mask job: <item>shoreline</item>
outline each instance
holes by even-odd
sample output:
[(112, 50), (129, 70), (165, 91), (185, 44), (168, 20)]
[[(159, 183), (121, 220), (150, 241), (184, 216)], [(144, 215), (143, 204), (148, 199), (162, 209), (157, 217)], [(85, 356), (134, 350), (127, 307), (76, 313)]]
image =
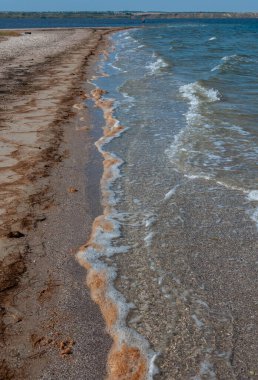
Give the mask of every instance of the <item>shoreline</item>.
[(124, 162), (117, 156), (103, 147), (110, 142), (123, 134), (126, 129), (114, 116), (114, 100), (103, 97), (107, 92), (97, 86), (90, 92), (96, 107), (102, 110), (105, 121), (102, 135), (95, 144), (103, 158), (103, 174), (100, 182), (101, 186), (103, 211), (94, 219), (91, 235), (86, 244), (82, 246), (77, 254), (78, 261), (87, 271), (87, 285), (91, 292), (91, 296), (102, 312), (109, 334), (112, 338), (113, 343), (108, 356), (107, 365), (108, 375), (107, 379), (114, 380), (121, 378), (128, 379), (152, 379), (158, 372), (154, 362), (157, 355), (151, 348), (148, 341), (134, 330), (129, 328), (126, 323), (130, 308), (124, 295), (116, 289), (115, 283), (118, 278), (115, 267), (111, 266), (111, 257), (124, 252), (117, 247), (112, 246), (112, 241), (120, 236), (120, 230), (121, 226), (113, 202), (114, 193), (111, 187), (120, 176), (120, 169)]
[[(135, 41), (122, 33), (111, 48), (106, 36), (114, 30), (94, 30), (74, 29), (32, 32), (32, 36), (15, 37), (0, 44), (3, 66), (0, 70), (3, 87), (1, 92), (0, 169), (1, 190), (0, 195), (1, 232), (2, 264), (1, 292), (2, 342), (0, 361), (0, 377), (4, 379), (116, 379), (226, 378), (256, 376), (257, 330), (254, 322), (257, 315), (257, 190), (251, 176), (244, 177), (252, 186), (248, 191), (232, 185), (232, 176), (224, 176), (206, 163), (196, 167), (195, 156), (182, 156), (180, 142), (187, 147), (198, 147), (202, 135), (205, 144), (197, 151), (199, 155), (213, 152), (211, 143), (219, 142), (219, 148), (228, 142), (224, 124), (232, 131), (232, 123), (223, 124), (223, 133), (206, 136), (202, 128), (200, 134), (187, 135), (199, 125), (187, 118), (194, 111), (212, 127), (217, 113), (206, 113), (205, 106), (210, 107), (210, 90), (213, 102), (221, 100), (214, 96), (215, 90), (223, 97), (228, 91), (197, 81), (185, 86), (189, 92), (185, 103), (176, 101), (183, 85), (170, 77), (169, 61), (162, 60), (151, 32), (141, 30)], [(241, 134), (227, 145), (247, 142), (248, 124), (238, 125), (237, 117), (233, 130)], [(217, 38), (208, 38), (204, 29), (202, 38), (205, 43)], [(243, 153), (256, 153), (243, 145)], [(177, 121), (172, 129), (168, 119)], [(250, 108), (250, 116), (255, 115), (255, 109)], [(181, 135), (184, 125), (187, 136)], [(224, 43), (220, 45), (224, 57)], [(190, 157), (194, 166), (188, 165)], [(172, 64), (176, 62), (172, 52)]]
[[(180, 80), (176, 91), (168, 91), (176, 84), (169, 80), (170, 69), (162, 75), (162, 50), (156, 49), (156, 40), (152, 45), (153, 34), (141, 30), (133, 42), (125, 35), (116, 43), (116, 55), (108, 60), (106, 67), (110, 77), (108, 81), (100, 81), (100, 89), (95, 91), (95, 102), (103, 109), (106, 120), (106, 132), (97, 145), (110, 141), (103, 153), (106, 163), (102, 186), (105, 210), (102, 217), (97, 218), (90, 241), (80, 253), (89, 270), (88, 283), (107, 321), (115, 342), (127, 342), (127, 336), (120, 333), (124, 326), (119, 317), (126, 319), (128, 329), (136, 331), (147, 339), (154, 351), (158, 353), (156, 363), (160, 372), (154, 379), (191, 378), (217, 378), (252, 377), (256, 375), (257, 341), (257, 330), (253, 322), (257, 316), (257, 224), (257, 204), (250, 205), (241, 190), (222, 185), (220, 175), (216, 176), (209, 165), (187, 165), (181, 167), (182, 159), (178, 164), (170, 158), (168, 151), (171, 146), (172, 154), (176, 142), (182, 130), (192, 122), (191, 129), (199, 124), (184, 118), (191, 112), (196, 112), (198, 117), (207, 117), (208, 125), (213, 126), (212, 111), (210, 120), (201, 106), (211, 100), (205, 95), (212, 86), (204, 81), (199, 93), (192, 90), (192, 77), (187, 104), (177, 102)], [(112, 353), (109, 357), (109, 368), (124, 376), (130, 364), (130, 355), (126, 357), (121, 369), (117, 366), (126, 354), (126, 346), (123, 352), (119, 352), (112, 364)], [(119, 122), (127, 128), (126, 134), (121, 134), (121, 138), (109, 141), (118, 131)], [(178, 120), (181, 128), (171, 130), (171, 125), (168, 120)], [(199, 174), (201, 170), (211, 172), (211, 176), (202, 178), (190, 174)], [(144, 68), (145, 62), (159, 63), (154, 74), (150, 65)], [(212, 141), (228, 142), (224, 134), (220, 134)], [(157, 37), (171, 38), (162, 29), (157, 31)], [(139, 354), (133, 364), (139, 379), (141, 374), (137, 367)], [(116, 112), (117, 121), (112, 114), (112, 105), (115, 100)], [(121, 170), (120, 179), (113, 184), (111, 180), (118, 176), (119, 165)], [(170, 106), (175, 108), (169, 119), (166, 113)], [(188, 136), (186, 147), (197, 148), (197, 144), (190, 145)], [(206, 28), (203, 32), (203, 39), (207, 42)], [(128, 315), (126, 306), (132, 304), (132, 308)], [(198, 154), (205, 154), (205, 150), (199, 147)], [(157, 79), (163, 85), (156, 87)], [(248, 131), (243, 124), (241, 131)], [(169, 100), (166, 104), (163, 92)], [(204, 142), (206, 136), (202, 127)], [(139, 45), (144, 41), (148, 46)], [(112, 350), (116, 355), (116, 345)], [(195, 135), (189, 134), (194, 141)], [(221, 43), (223, 57), (225, 54)]]
[[(84, 105), (83, 100), (88, 97), (89, 85), (82, 86), (91, 75), (98, 56), (105, 49), (106, 35), (122, 28), (75, 30), (70, 28), (62, 31), (54, 30), (54, 34), (71, 32), (80, 34), (67, 46), (61, 51), (32, 51), (17, 58), (17, 47), (13, 47), (13, 57), (6, 57), (0, 75), (6, 79), (3, 85), (5, 91), (1, 100), (1, 121), (5, 129), (4, 146), (10, 147), (15, 143), (15, 149), (6, 152), (5, 157), (1, 156), (1, 209), (2, 213), (1, 234), (1, 337), (1, 378), (25, 379), (29, 375), (31, 379), (44, 378), (57, 378), (78, 379), (88, 374), (93, 379), (103, 378), (106, 370), (106, 359), (112, 341), (105, 331), (105, 326), (99, 309), (90, 298), (89, 292), (84, 284), (86, 275), (85, 270), (78, 265), (74, 256), (79, 246), (85, 243), (91, 231), (92, 221), (100, 212), (100, 204), (96, 197), (96, 178), (85, 178), (85, 162), (92, 159), (95, 165), (101, 165), (97, 171), (100, 178), (102, 167), (101, 157), (97, 158), (94, 152), (92, 126), (88, 109)], [(13, 37), (0, 43), (8, 46), (17, 37)], [(51, 34), (51, 31), (36, 30), (36, 34)], [(24, 128), (22, 136), (17, 130), (23, 123)], [(12, 179), (3, 187), (4, 178)], [(93, 186), (89, 183), (85, 185), (87, 179), (93, 182)], [(11, 169), (9, 177), (4, 174)], [(56, 100), (51, 107), (51, 99)], [(85, 32), (92, 35), (83, 36)]]
[(47, 27), (41, 28), (11, 28), (1, 29), (0, 27), (0, 31), (19, 31), (25, 33), (23, 32), (31, 31), (42, 32), (47, 31), (45, 32), (54, 31), (65, 31), (82, 30), (89, 31), (89, 30), (93, 31), (97, 31), (101, 30), (102, 31), (106, 31), (112, 33), (122, 30), (137, 28), (141, 27), (139, 26), (129, 26), (119, 27), (114, 26), (110, 27), (104, 26), (106, 27), (80, 27), (82, 26), (76, 27), (55, 27), (45, 28)]

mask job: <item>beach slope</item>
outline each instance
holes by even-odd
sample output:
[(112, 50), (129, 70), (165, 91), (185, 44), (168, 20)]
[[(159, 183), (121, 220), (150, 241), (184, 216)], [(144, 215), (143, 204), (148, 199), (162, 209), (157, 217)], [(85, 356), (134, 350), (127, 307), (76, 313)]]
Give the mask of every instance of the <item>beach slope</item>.
[(92, 141), (89, 136), (90, 124), (88, 112), (84, 101), (87, 96), (87, 87), (83, 86), (100, 52), (105, 48), (106, 38), (112, 29), (58, 29), (22, 31), (0, 35), (1, 80), (0, 101), (0, 248), (0, 278), (1, 318), (0, 379), (17, 379), (81, 379), (100, 379), (105, 376), (106, 358), (112, 342), (106, 333), (102, 317), (97, 307), (91, 300), (85, 285), (85, 271), (76, 262), (74, 257), (79, 246), (83, 244), (89, 236), (93, 219), (100, 213), (98, 190), (94, 188), (95, 197), (87, 195), (87, 188), (99, 182), (101, 163), (95, 162), (96, 171), (91, 178), (86, 178), (86, 164), (94, 154)]

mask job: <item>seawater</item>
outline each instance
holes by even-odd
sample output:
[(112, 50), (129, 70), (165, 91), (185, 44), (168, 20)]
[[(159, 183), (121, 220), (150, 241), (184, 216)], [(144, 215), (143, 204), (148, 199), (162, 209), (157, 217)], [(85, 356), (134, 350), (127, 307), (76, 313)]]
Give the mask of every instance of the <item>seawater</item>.
[(257, 110), (258, 80), (257, 74), (258, 52), (257, 37), (258, 21), (208, 21), (194, 22), (188, 21), (151, 26), (119, 32), (113, 35), (109, 57), (102, 60), (99, 70), (107, 74), (95, 80), (95, 85), (106, 91), (103, 99), (112, 99), (114, 117), (123, 130), (117, 137), (106, 140), (101, 149), (119, 159), (114, 181), (110, 182), (112, 217), (116, 227), (116, 234), (109, 239), (106, 247), (109, 267), (116, 273), (112, 278), (115, 291), (122, 295), (126, 310), (123, 316), (128, 335), (132, 334), (134, 343), (143, 347), (153, 366), (147, 378), (164, 379), (250, 379), (258, 370), (258, 332), (257, 328), (258, 308), (258, 263), (257, 240), (258, 200), (257, 164), (258, 160), (258, 114)]

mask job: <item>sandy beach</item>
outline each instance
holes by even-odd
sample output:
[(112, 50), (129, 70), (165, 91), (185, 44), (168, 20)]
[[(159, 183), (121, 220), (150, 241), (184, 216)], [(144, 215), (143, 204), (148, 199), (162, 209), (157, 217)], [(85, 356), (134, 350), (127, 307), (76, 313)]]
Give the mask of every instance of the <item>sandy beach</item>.
[[(98, 307), (94, 304), (85, 285), (85, 270), (79, 266), (74, 257), (78, 249), (89, 237), (93, 220), (100, 212), (99, 185), (102, 167), (101, 157), (95, 151), (93, 140), (99, 132), (92, 129), (92, 123), (89, 119), (89, 112), (84, 102), (91, 87), (85, 84), (92, 71), (99, 53), (105, 49), (106, 37), (112, 30), (76, 29), (32, 30), (30, 35), (21, 30), (17, 36), (1, 37), (0, 44), (1, 67), (0, 118), (1, 122), (0, 139), (1, 143), (0, 164), (1, 264), (0, 290), (1, 304), (1, 366), (0, 379), (101, 379), (105, 377), (106, 357), (111, 345), (111, 340), (105, 331), (105, 326)], [(90, 161), (94, 168), (94, 172), (88, 171)]]
[(147, 380), (258, 379), (258, 324), (258, 263), (257, 259), (258, 203), (257, 170), (257, 108), (255, 103), (258, 50), (255, 46), (257, 26), (253, 21), (206, 21), (200, 23), (189, 22), (138, 28), (84, 28), (12, 30), (0, 32), (0, 269), (0, 379), (89, 380)]

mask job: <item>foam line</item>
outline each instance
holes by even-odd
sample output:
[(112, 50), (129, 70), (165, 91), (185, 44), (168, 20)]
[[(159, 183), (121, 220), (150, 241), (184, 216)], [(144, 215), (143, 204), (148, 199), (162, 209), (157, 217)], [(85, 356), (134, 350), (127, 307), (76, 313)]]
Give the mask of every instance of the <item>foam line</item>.
[(94, 221), (90, 238), (86, 244), (82, 246), (77, 255), (77, 258), (80, 264), (87, 269), (87, 274), (86, 281), (91, 293), (91, 297), (99, 306), (105, 320), (108, 332), (111, 336), (113, 340), (113, 345), (108, 357), (107, 370), (108, 373), (107, 380), (151, 380), (158, 371), (154, 363), (156, 355), (150, 348), (148, 341), (134, 330), (126, 326), (126, 318), (132, 305), (128, 304), (121, 293), (116, 290), (114, 286), (114, 281), (116, 277), (116, 270), (104, 263), (101, 259), (103, 257), (109, 257), (115, 254), (127, 252), (128, 247), (112, 247), (112, 240), (120, 236), (120, 222), (123, 217), (115, 210), (114, 206), (116, 203), (115, 195), (111, 188), (112, 184), (120, 177), (120, 166), (124, 163), (121, 159), (111, 152), (106, 151), (104, 146), (114, 138), (119, 137), (126, 129), (113, 117), (114, 100), (103, 98), (106, 93), (104, 90), (96, 87), (91, 94), (96, 106), (102, 109), (106, 123), (103, 129), (103, 135), (96, 143), (97, 148), (103, 157), (103, 175), (101, 181), (103, 215), (98, 216)]

